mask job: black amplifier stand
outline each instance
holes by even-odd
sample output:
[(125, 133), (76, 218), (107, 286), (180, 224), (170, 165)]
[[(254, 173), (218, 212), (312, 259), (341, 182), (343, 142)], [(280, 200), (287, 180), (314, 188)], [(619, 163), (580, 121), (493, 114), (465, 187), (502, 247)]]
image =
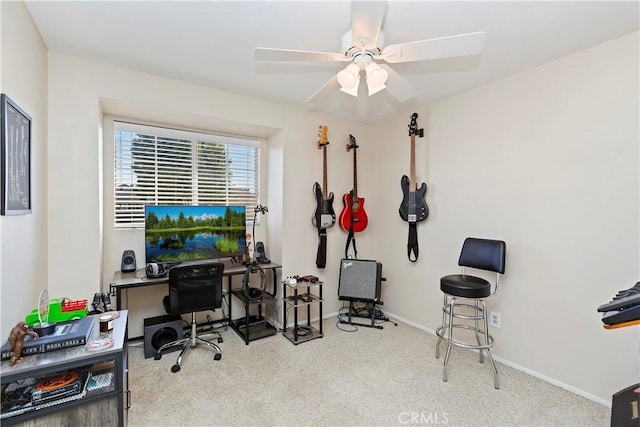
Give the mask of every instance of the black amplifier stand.
[[(390, 320), (381, 312), (377, 308), (378, 305), (383, 305), (383, 302), (366, 301), (366, 309), (368, 312), (366, 316), (361, 313), (354, 305), (356, 301), (351, 300), (349, 303), (349, 307), (348, 320), (340, 319), (339, 323), (374, 328), (379, 329), (383, 329), (383, 326), (375, 323), (378, 320), (385, 322)], [(358, 323), (352, 321), (352, 317), (371, 319), (371, 323)]]

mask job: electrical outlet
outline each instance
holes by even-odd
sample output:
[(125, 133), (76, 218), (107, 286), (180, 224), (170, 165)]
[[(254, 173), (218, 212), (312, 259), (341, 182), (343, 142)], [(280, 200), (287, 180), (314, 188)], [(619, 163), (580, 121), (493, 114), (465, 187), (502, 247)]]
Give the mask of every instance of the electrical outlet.
[(492, 326), (496, 328), (501, 328), (501, 314), (500, 312), (490, 311), (490, 317), (489, 322), (490, 326)]

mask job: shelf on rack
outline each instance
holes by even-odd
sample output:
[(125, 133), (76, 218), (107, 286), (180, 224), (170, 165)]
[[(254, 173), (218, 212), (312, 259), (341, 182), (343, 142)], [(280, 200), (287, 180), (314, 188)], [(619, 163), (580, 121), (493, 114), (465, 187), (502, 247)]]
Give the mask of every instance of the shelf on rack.
[(288, 296), (284, 301), (287, 304), (293, 307), (298, 306), (303, 306), (322, 301), (319, 297), (311, 293), (307, 293), (305, 294), (299, 294), (296, 301), (293, 295)]
[[(298, 335), (296, 340), (295, 331), (293, 328), (287, 329), (289, 330), (283, 332), (283, 335), (287, 338), (294, 344), (296, 345), (303, 342), (317, 338), (323, 337), (323, 333), (314, 327), (312, 325), (311, 327), (307, 327), (310, 332), (308, 335), (300, 335), (301, 333), (299, 330)], [(306, 329), (304, 332), (307, 333)]]
[(248, 327), (249, 330), (247, 338), (247, 322), (246, 318), (241, 318), (230, 321), (231, 326), (241, 337), (244, 341), (251, 341), (277, 334), (277, 328), (270, 324), (266, 319), (255, 316), (249, 316)]

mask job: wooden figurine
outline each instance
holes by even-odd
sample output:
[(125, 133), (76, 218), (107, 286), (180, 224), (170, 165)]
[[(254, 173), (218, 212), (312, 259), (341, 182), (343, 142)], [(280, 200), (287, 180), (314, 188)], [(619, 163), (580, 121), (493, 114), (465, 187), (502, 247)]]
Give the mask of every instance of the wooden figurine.
[(26, 334), (34, 338), (38, 338), (39, 336), (36, 332), (28, 330), (26, 323), (23, 321), (17, 324), (11, 331), (8, 341), (9, 343), (10, 349), (13, 353), (13, 355), (9, 362), (9, 365), (12, 366), (18, 363), (22, 360), (22, 350)]

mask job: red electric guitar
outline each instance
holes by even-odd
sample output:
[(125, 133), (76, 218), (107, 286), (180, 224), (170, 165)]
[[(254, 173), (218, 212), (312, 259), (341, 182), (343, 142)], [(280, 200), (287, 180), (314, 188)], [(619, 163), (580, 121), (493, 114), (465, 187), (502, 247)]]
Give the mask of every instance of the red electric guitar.
[(364, 198), (358, 197), (357, 188), (357, 146), (355, 137), (349, 134), (349, 143), (345, 145), (347, 152), (353, 149), (353, 175), (354, 181), (352, 191), (343, 195), (343, 200), (344, 206), (339, 216), (339, 225), (346, 231), (360, 232), (366, 229), (368, 222), (368, 218), (364, 208)]

